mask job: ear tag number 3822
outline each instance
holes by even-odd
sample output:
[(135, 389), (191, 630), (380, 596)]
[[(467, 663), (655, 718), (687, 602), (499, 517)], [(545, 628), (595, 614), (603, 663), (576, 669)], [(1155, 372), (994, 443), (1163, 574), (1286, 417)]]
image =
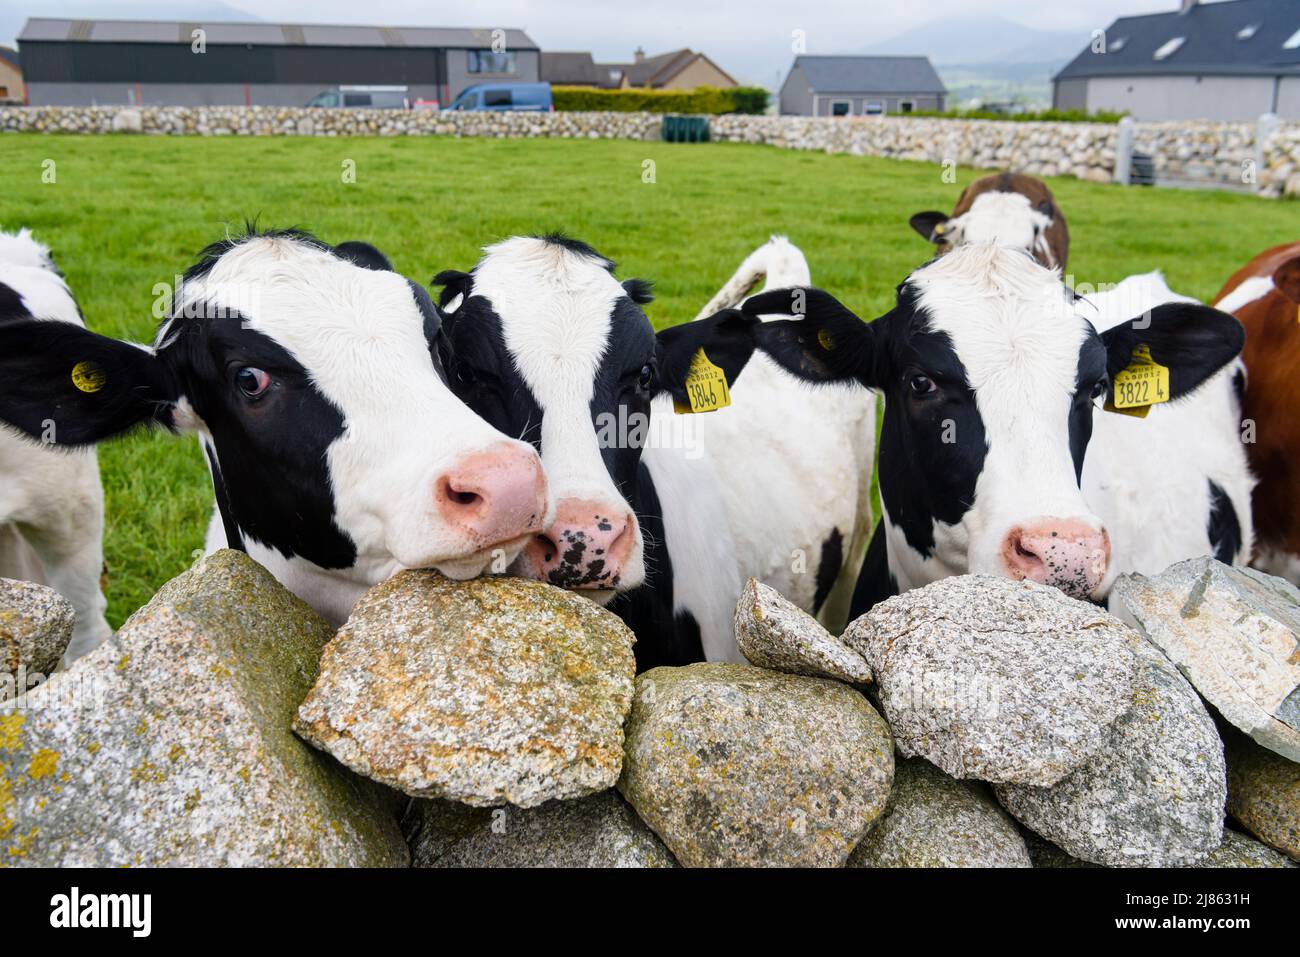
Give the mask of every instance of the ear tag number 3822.
[(696, 352), (685, 379), (685, 386), (688, 403), (674, 402), (674, 412), (684, 414), (710, 412), (729, 406), (731, 403), (727, 379), (722, 369), (710, 361), (702, 348)]
[(1142, 345), (1134, 350), (1131, 363), (1116, 375), (1114, 381), (1113, 398), (1105, 404), (1105, 410), (1144, 418), (1148, 414), (1151, 406), (1168, 402), (1170, 398), (1170, 382), (1169, 369), (1153, 360), (1148, 346)]

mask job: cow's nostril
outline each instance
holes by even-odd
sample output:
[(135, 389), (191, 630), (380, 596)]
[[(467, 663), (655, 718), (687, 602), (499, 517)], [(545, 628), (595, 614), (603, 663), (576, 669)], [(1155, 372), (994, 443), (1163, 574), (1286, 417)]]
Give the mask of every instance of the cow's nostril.
[(478, 506), (485, 501), (484, 496), (480, 493), (468, 488), (457, 487), (451, 479), (445, 479), (440, 483), (439, 492), (444, 502), (456, 507), (470, 509)]

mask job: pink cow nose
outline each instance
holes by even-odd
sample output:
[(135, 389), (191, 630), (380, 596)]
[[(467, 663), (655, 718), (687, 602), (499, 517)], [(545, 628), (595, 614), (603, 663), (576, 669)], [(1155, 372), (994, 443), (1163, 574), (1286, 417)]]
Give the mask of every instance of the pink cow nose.
[(451, 470), (435, 481), (434, 498), (439, 515), (463, 534), (471, 548), (482, 549), (537, 533), (545, 520), (547, 508), (547, 485), (538, 456), (529, 449), (505, 443), (467, 456)]
[(1016, 580), (1026, 579), (1050, 585), (1075, 598), (1086, 599), (1095, 593), (1105, 577), (1110, 559), (1110, 545), (1108, 535), (1104, 529), (1098, 530), (1081, 521), (1045, 519), (1027, 526), (1013, 528), (1003, 541), (1001, 552), (1007, 575)]
[(557, 586), (572, 589), (608, 589), (617, 587), (635, 544), (634, 519), (630, 513), (591, 501), (579, 500), (563, 500), (557, 504), (555, 523), (543, 534), (535, 536), (525, 549), (524, 566), (528, 574)]

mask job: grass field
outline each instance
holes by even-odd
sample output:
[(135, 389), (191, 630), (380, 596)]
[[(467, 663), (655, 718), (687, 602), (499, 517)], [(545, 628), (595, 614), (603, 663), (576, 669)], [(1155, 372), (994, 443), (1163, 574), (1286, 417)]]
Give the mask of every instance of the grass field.
[[(0, 228), (30, 227), (51, 246), (95, 331), (145, 342), (152, 338), (154, 289), (190, 264), (201, 247), (255, 215), (265, 225), (301, 225), (330, 242), (364, 238), (381, 246), (404, 274), (425, 281), (441, 268), (470, 268), (480, 246), (509, 235), (563, 229), (620, 262), (620, 275), (655, 279), (658, 301), (647, 310), (658, 327), (690, 319), (752, 249), (773, 232), (785, 233), (806, 252), (816, 281), (868, 318), (888, 310), (896, 283), (928, 256), (928, 246), (907, 227), (907, 216), (921, 209), (949, 209), (960, 187), (978, 174), (963, 169), (956, 185), (942, 183), (938, 166), (729, 144), (689, 145), (603, 141), (451, 139), (150, 138), (8, 135), (0, 138)], [(1071, 272), (1081, 282), (1114, 282), (1131, 273), (1162, 268), (1174, 289), (1204, 299), (1212, 296), (1232, 271), (1264, 247), (1298, 238), (1300, 204), (1218, 193), (1124, 189), (1063, 179), (1050, 182), (1072, 231)], [(100, 462), (107, 495), (110, 619), (116, 627), (201, 548), (212, 498), (205, 467), (194, 440), (161, 435), (135, 437), (101, 449)], [(655, 161), (655, 183), (642, 182), (646, 159)], [(347, 160), (355, 162), (355, 183), (342, 182)], [(42, 182), (52, 159), (57, 181)]]

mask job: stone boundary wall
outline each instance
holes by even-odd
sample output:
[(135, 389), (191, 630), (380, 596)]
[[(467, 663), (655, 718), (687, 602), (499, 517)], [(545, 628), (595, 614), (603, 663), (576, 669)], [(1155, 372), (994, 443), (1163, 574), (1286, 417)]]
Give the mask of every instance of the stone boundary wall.
[[(217, 135), (390, 136), (431, 135), (660, 140), (662, 115), (618, 112), (456, 113), (256, 107), (0, 107), (0, 131), (86, 134), (132, 132), (159, 135)], [(1023, 122), (895, 117), (862, 119), (726, 115), (710, 117), (714, 141), (756, 143), (779, 147), (1013, 170), (1043, 176), (1066, 175), (1093, 182), (1112, 182), (1115, 177), (1120, 127), (1110, 124)], [(1300, 123), (1278, 123), (1265, 128), (1266, 142), (1256, 143), (1260, 126), (1254, 123), (1133, 123), (1135, 149), (1154, 157), (1158, 177), (1167, 182), (1226, 186), (1267, 196), (1300, 195)]]

